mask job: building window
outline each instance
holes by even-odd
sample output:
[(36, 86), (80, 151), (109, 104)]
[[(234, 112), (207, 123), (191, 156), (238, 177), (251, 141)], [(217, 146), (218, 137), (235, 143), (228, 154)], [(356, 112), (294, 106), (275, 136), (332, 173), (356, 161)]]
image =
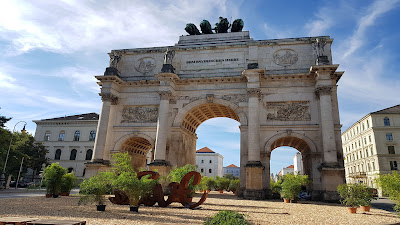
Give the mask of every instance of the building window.
[(364, 132), (365, 129), (364, 122), (362, 125), (362, 129)]
[(61, 131), (59, 134), (58, 142), (59, 141), (64, 141), (65, 137), (65, 131)]
[(375, 170), (375, 162), (372, 162), (372, 168), (374, 172)]
[(61, 154), (61, 149), (57, 149), (55, 153), (55, 160), (60, 160)]
[(390, 121), (388, 117), (385, 117), (384, 120), (384, 126), (390, 126)]
[(85, 176), (86, 168), (84, 168), (82, 176), (83, 178)]
[(71, 149), (70, 160), (76, 160), (77, 151), (78, 150), (74, 149), (72, 151)]
[(395, 150), (394, 146), (388, 146), (388, 153), (391, 154), (395, 154)]
[(364, 144), (367, 144), (366, 138), (364, 138)]
[(398, 170), (397, 163), (397, 161), (390, 161), (390, 166), (391, 170)]
[(204, 169), (202, 167), (200, 171), (201, 171), (202, 174), (204, 171)]
[(86, 160), (91, 160), (92, 159), (93, 151), (90, 149), (88, 149), (86, 153), (85, 161)]
[(204, 163), (204, 160), (201, 160), (201, 163)]
[(49, 141), (50, 139), (50, 133), (51, 135), (50, 131), (46, 131), (44, 137), (44, 141)]
[(89, 141), (95, 141), (96, 133), (96, 131), (90, 131)]
[(68, 169), (68, 173), (69, 173), (73, 172), (73, 168), (71, 167), (69, 168)]
[(371, 136), (369, 136), (369, 141), (371, 144), (372, 141)]
[(80, 131), (75, 131), (74, 135), (74, 139), (72, 140), (76, 141), (79, 141), (80, 137)]
[(212, 163), (212, 160), (209, 160), (209, 163)]
[(209, 173), (211, 174), (212, 173), (212, 169), (209, 169)]
[(392, 133), (388, 133), (387, 135), (386, 133), (386, 140), (391, 141), (393, 140)]
[(366, 124), (367, 122), (367, 128), (369, 128), (369, 121), (367, 119)]

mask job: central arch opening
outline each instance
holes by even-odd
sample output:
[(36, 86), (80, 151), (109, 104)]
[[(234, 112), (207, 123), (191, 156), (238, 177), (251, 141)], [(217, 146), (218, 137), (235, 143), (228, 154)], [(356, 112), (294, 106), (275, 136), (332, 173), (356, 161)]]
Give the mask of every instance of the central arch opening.
[[(239, 130), (240, 120), (238, 114), (231, 108), (222, 104), (212, 103), (204, 103), (193, 108), (184, 115), (182, 123), (182, 127), (187, 131), (194, 134), (198, 138), (195, 143), (195, 149), (198, 150), (206, 147), (216, 153), (196, 153), (196, 164), (198, 167), (199, 172), (206, 176), (223, 176), (224, 172), (223, 167), (233, 164), (240, 166), (240, 128)], [(218, 158), (217, 154), (221, 155), (224, 158), (217, 163)], [(215, 160), (211, 158), (215, 156)]]

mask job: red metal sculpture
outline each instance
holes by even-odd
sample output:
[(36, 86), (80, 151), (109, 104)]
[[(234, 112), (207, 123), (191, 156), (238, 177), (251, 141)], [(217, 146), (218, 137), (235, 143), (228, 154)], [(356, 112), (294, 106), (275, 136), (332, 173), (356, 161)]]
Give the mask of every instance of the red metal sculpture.
[[(192, 191), (187, 189), (190, 181), (193, 176), (194, 178), (192, 184), (197, 186), (201, 180), (201, 174), (195, 171), (191, 171), (185, 175), (182, 179), (180, 183), (173, 182), (169, 184), (170, 193), (166, 201), (164, 197), (164, 192), (161, 184), (158, 184), (153, 187), (153, 193), (152, 195), (142, 199), (139, 204), (143, 204), (147, 206), (153, 206), (157, 202), (160, 207), (165, 207), (169, 205), (173, 202), (177, 202), (181, 203), (184, 207), (188, 208), (193, 209), (199, 206), (204, 203), (208, 195), (209, 194), (205, 191), (200, 199), (197, 203), (193, 203), (187, 196)], [(125, 205), (129, 205), (129, 199), (124, 193), (119, 191), (114, 191), (115, 197), (109, 198), (112, 203), (116, 204)], [(151, 171), (138, 172), (137, 176), (140, 180), (143, 176), (151, 174), (151, 176), (147, 179), (156, 179), (160, 176), (157, 172)]]

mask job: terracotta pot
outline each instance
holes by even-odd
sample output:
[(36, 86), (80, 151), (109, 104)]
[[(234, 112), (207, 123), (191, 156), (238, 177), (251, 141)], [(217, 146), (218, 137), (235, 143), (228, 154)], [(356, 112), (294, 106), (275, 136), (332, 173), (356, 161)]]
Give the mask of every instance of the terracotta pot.
[(284, 201), (284, 203), (290, 203), (290, 199), (283, 199)]
[(223, 193), (223, 190), (220, 190), (219, 193)]
[(106, 205), (96, 205), (97, 209), (97, 211), (105, 211)]
[(350, 214), (351, 213), (356, 213), (357, 212), (357, 208), (355, 207), (349, 207), (347, 208)]
[(371, 205), (367, 205), (369, 206), (360, 206), (361, 211), (368, 212), (370, 212)]
[(69, 193), (60, 193), (61, 196), (69, 196), (71, 194)]
[(60, 196), (57, 194), (53, 194), (53, 196), (52, 194), (53, 198), (58, 198)]
[(211, 190), (207, 190), (207, 193), (211, 192), (209, 191)]
[(52, 197), (52, 194), (47, 194), (45, 195), (47, 199), (48, 198)]

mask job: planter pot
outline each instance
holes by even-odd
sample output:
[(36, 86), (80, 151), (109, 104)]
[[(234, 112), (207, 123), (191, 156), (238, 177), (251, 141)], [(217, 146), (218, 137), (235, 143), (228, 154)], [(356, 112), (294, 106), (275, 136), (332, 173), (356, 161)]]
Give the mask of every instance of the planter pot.
[(105, 211), (106, 205), (96, 205), (97, 209), (97, 211)]
[(53, 196), (52, 194), (53, 198), (58, 198), (60, 196), (57, 194), (53, 194)]
[(71, 194), (69, 193), (60, 193), (61, 196), (69, 196)]
[(284, 203), (290, 203), (290, 199), (283, 199), (284, 201)]
[(349, 207), (347, 208), (349, 212), (350, 213), (356, 213), (357, 209), (356, 207)]
[(133, 212), (138, 212), (138, 210), (139, 206), (130, 206), (130, 211)]
[(361, 211), (368, 212), (370, 211), (371, 205), (367, 205), (369, 206), (360, 206)]
[(223, 193), (223, 190), (220, 190), (219, 193)]
[(47, 199), (48, 198), (52, 197), (52, 194), (47, 194), (45, 195)]
[(211, 190), (207, 190), (207, 193), (211, 192), (209, 191)]

